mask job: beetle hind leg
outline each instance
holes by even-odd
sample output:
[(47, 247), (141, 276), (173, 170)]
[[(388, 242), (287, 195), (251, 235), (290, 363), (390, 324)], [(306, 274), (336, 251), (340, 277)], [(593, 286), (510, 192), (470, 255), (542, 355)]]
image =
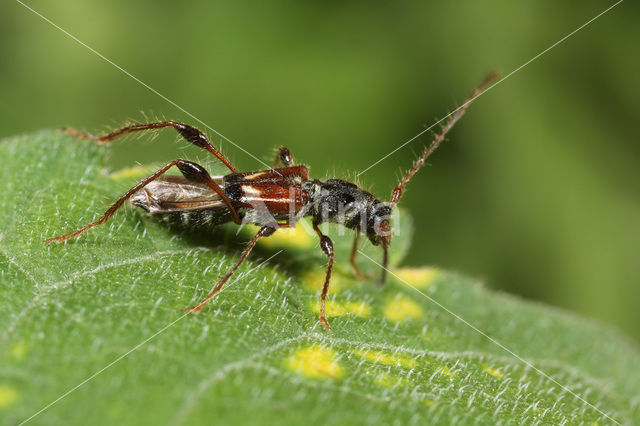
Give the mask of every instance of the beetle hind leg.
[(123, 204), (127, 200), (151, 182), (157, 179), (175, 165), (180, 171), (184, 177), (191, 181), (206, 184), (220, 196), (234, 216), (235, 223), (241, 223), (237, 212), (224, 192), (213, 180), (205, 169), (199, 165), (195, 163), (181, 159), (177, 159), (168, 163), (163, 167), (150, 176), (140, 182), (128, 191), (119, 199), (105, 212), (101, 218), (94, 222), (90, 223), (79, 229), (70, 233), (61, 236), (49, 238), (45, 242), (48, 244), (54, 241), (59, 242), (75, 237), (94, 227), (104, 224)]
[(171, 127), (187, 141), (210, 152), (229, 168), (232, 173), (236, 173), (236, 169), (210, 142), (204, 133), (195, 127), (183, 123), (172, 121), (157, 122), (138, 124), (126, 126), (107, 134), (101, 136), (97, 136), (71, 128), (65, 128), (59, 129), (64, 133), (68, 134), (81, 139), (87, 139), (96, 141), (100, 144), (106, 144), (119, 137), (131, 133)]

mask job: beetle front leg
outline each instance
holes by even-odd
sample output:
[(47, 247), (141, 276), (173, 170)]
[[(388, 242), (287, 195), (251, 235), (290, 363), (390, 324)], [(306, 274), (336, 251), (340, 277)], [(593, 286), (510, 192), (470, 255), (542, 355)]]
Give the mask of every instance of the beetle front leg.
[(371, 276), (363, 274), (358, 267), (356, 261), (357, 252), (360, 233), (360, 229), (357, 227), (352, 247), (350, 258), (350, 262), (353, 272), (355, 276), (358, 280), (364, 280), (371, 277)]

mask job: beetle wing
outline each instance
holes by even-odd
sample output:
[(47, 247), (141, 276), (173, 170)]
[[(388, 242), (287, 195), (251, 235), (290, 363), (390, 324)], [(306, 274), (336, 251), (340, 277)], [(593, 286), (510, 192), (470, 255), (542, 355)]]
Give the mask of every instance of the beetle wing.
[[(188, 181), (185, 177), (169, 175), (151, 182), (131, 197), (132, 204), (142, 208), (151, 214), (159, 214), (200, 210), (228, 209), (225, 204), (218, 194), (211, 190), (208, 186)], [(213, 177), (213, 180), (219, 185), (223, 185), (222, 178)]]

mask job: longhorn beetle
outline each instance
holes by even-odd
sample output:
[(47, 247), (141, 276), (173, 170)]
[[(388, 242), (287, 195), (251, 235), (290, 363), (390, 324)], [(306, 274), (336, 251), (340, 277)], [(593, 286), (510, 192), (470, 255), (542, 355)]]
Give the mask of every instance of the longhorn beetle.
[[(383, 254), (381, 282), (384, 282), (391, 236), (390, 216), (393, 208), (401, 198), (404, 187), (444, 139), (447, 133), (465, 112), (468, 107), (498, 75), (492, 72), (459, 108), (453, 112), (439, 133), (393, 190), (390, 201), (384, 202), (352, 183), (336, 179), (324, 181), (309, 178), (306, 165), (295, 165), (290, 150), (281, 146), (272, 169), (253, 172), (239, 172), (209, 141), (203, 132), (189, 125), (173, 121), (131, 125), (102, 136), (96, 136), (68, 128), (61, 130), (71, 135), (105, 144), (119, 137), (133, 132), (172, 127), (187, 141), (212, 153), (231, 171), (229, 175), (212, 177), (201, 165), (182, 159), (173, 160), (133, 187), (110, 207), (101, 218), (73, 232), (46, 240), (47, 243), (65, 241), (106, 222), (126, 200), (154, 215), (160, 216), (170, 221), (178, 220), (192, 226), (217, 225), (232, 221), (237, 224), (252, 223), (261, 227), (241, 254), (237, 262), (217, 283), (210, 292), (199, 304), (184, 309), (185, 311), (198, 312), (214, 297), (247, 257), (259, 239), (270, 236), (280, 228), (291, 227), (304, 216), (311, 216), (313, 228), (320, 239), (320, 247), (329, 259), (321, 295), (320, 321), (328, 328), (330, 327), (325, 315), (325, 305), (334, 259), (332, 239), (322, 233), (318, 225), (325, 222), (337, 223), (356, 231), (350, 261), (354, 274), (359, 278), (363, 278), (354, 261), (360, 232), (364, 232), (373, 245), (382, 247)], [(177, 167), (184, 177), (163, 175), (173, 166)]]

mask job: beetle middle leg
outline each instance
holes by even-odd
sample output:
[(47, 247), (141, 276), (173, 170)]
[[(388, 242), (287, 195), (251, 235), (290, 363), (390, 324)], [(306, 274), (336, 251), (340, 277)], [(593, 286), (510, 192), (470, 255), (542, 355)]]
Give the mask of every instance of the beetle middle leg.
[(168, 127), (172, 127), (187, 141), (199, 147), (207, 150), (214, 155), (229, 168), (232, 173), (236, 173), (236, 170), (230, 163), (210, 142), (202, 131), (192, 126), (183, 123), (172, 121), (166, 121), (162, 122), (158, 122), (132, 125), (121, 128), (115, 131), (101, 136), (97, 136), (70, 128), (64, 128), (60, 131), (82, 139), (87, 139), (94, 140), (102, 144), (105, 144), (119, 137), (130, 133)]
[(75, 237), (88, 230), (96, 226), (104, 224), (127, 199), (151, 182), (157, 179), (173, 166), (178, 167), (184, 177), (191, 181), (206, 184), (219, 195), (226, 204), (232, 213), (237, 224), (241, 222), (237, 212), (222, 188), (216, 184), (205, 169), (201, 166), (195, 163), (181, 159), (177, 159), (168, 163), (156, 172), (143, 180), (133, 187), (109, 208), (100, 219), (85, 226), (73, 232), (60, 236), (47, 239), (45, 243), (50, 243), (54, 241), (60, 242)]
[(232, 267), (230, 271), (221, 278), (211, 291), (201, 302), (194, 306), (186, 308), (182, 311), (187, 312), (189, 311), (194, 312), (198, 312), (219, 292), (227, 281), (244, 261), (251, 251), (257, 242), (262, 237), (267, 237), (273, 234), (278, 229), (272, 225), (264, 225), (252, 239), (245, 248), (242, 253), (236, 264)]
[(331, 328), (325, 316), (325, 307), (331, 276), (334, 259), (334, 255), (333, 244), (330, 238), (322, 233), (318, 227), (318, 223), (314, 221), (313, 224), (314, 229), (320, 238), (320, 245), (324, 253), (328, 256), (329, 260), (324, 284), (322, 290), (321, 296), (320, 319), (327, 329)]

